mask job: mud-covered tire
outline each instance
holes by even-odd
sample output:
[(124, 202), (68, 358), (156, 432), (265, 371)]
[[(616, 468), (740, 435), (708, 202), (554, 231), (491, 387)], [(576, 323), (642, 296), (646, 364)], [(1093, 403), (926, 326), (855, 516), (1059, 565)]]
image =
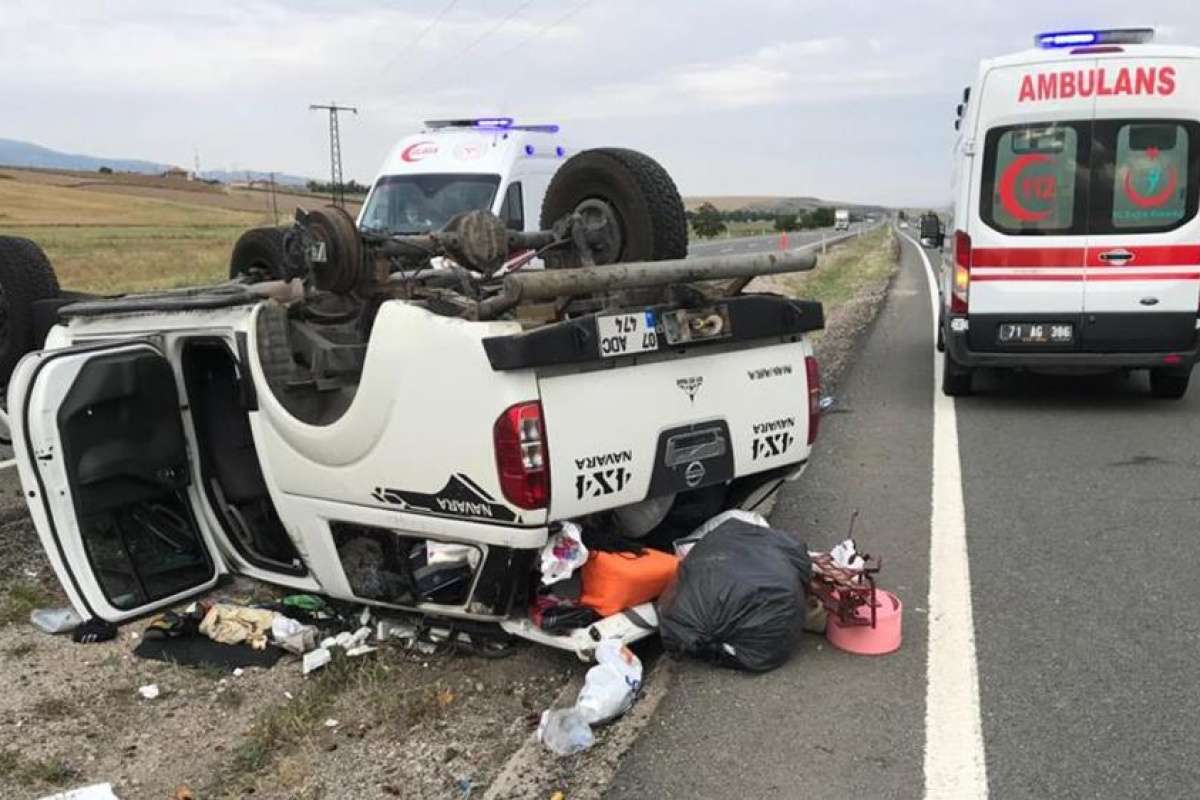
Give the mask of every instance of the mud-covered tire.
[(311, 234), (325, 244), (326, 260), (325, 264), (314, 264), (313, 281), (318, 289), (341, 294), (349, 293), (360, 286), (366, 275), (366, 265), (363, 255), (362, 240), (353, 218), (343, 208), (327, 205), (308, 213), (306, 224)]
[[(543, 230), (549, 230), (557, 220), (584, 207), (601, 207), (616, 222), (620, 239), (607, 252), (597, 253), (597, 263), (644, 261), (684, 258), (687, 254), (687, 223), (683, 201), (674, 182), (664, 168), (650, 157), (632, 150), (615, 148), (599, 148), (580, 152), (566, 161), (555, 174), (547, 190), (542, 206), (540, 223)], [(569, 248), (548, 252), (544, 259), (548, 269), (579, 266), (579, 259)]]
[(235, 244), (231, 254), (229, 270), (230, 280), (241, 279), (251, 282), (286, 279), (286, 270), (283, 243), (284, 229), (276, 227), (262, 227), (248, 230), (241, 235)]
[(35, 301), (53, 298), (59, 294), (58, 282), (48, 258), (37, 244), (25, 238), (0, 236), (0, 385), (6, 385), (13, 369), (21, 357), (40, 344), (35, 341), (33, 307)]

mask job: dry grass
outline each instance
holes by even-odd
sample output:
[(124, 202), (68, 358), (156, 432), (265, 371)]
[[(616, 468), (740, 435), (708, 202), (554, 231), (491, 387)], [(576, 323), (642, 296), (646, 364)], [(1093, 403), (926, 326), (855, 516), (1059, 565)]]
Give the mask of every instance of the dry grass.
[(15, 581), (0, 590), (0, 624), (28, 624), (30, 612), (35, 609), (55, 602), (56, 598), (52, 592), (38, 584), (25, 581)]
[(151, 226), (155, 227), (252, 225), (262, 219), (264, 215), (210, 206), (85, 190), (77, 188), (37, 184), (16, 180), (0, 182), (0, 228), (35, 225), (44, 226)]
[(898, 245), (890, 227), (883, 226), (830, 250), (827, 254), (818, 257), (818, 267), (811, 272), (788, 274), (756, 279), (750, 286), (751, 290), (775, 291), (795, 297), (820, 301), (824, 306), (827, 317), (840, 306), (853, 298), (861, 288), (887, 277), (897, 268), (896, 250)]

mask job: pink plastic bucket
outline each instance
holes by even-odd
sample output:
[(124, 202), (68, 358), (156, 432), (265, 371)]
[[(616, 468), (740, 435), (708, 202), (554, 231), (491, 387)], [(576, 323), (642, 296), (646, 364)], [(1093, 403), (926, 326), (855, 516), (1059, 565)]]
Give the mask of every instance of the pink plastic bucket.
[(898, 597), (886, 590), (876, 589), (876, 624), (874, 628), (869, 625), (870, 608), (864, 605), (856, 609), (855, 615), (869, 623), (864, 625), (845, 625), (833, 614), (829, 615), (826, 630), (826, 637), (830, 643), (841, 650), (860, 655), (880, 655), (893, 652), (900, 647), (902, 639), (902, 604)]

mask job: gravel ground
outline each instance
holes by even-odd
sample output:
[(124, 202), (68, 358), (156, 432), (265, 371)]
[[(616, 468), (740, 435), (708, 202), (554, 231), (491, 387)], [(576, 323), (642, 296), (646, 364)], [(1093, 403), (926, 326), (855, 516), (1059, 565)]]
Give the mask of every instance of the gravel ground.
[[(0, 472), (0, 685), (8, 690), (0, 693), (0, 798), (32, 800), (63, 789), (109, 780), (122, 800), (170, 798), (181, 784), (193, 789), (197, 799), (248, 797), (276, 800), (352, 800), (481, 796), (508, 759), (523, 744), (528, 768), (516, 796), (546, 796), (560, 788), (573, 800), (599, 797), (620, 757), (653, 712), (653, 703), (598, 732), (597, 748), (582, 756), (558, 760), (526, 745), (539, 712), (553, 703), (586, 669), (574, 656), (534, 646), (519, 647), (503, 661), (453, 653), (426, 656), (387, 645), (374, 654), (304, 679), (297, 662), (286, 658), (270, 670), (248, 669), (238, 677), (222, 670), (186, 668), (138, 659), (132, 655), (145, 623), (126, 625), (114, 642), (85, 645), (41, 634), (26, 622), (29, 607), (65, 603), (29, 521), (22, 511), (12, 469)], [(852, 297), (828, 312), (825, 332), (816, 345), (827, 393), (832, 390), (887, 292), (891, 276), (856, 287)], [(670, 659), (660, 659), (647, 678), (659, 698), (671, 680)], [(262, 596), (262, 587), (237, 583), (222, 590), (223, 597)], [(151, 702), (138, 697), (137, 687), (156, 682), (163, 694)]]

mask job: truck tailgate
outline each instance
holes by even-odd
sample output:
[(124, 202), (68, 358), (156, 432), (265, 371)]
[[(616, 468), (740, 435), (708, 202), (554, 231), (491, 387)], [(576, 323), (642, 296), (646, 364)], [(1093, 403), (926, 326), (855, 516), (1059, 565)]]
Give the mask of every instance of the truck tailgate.
[(564, 519), (720, 482), (785, 465), (803, 463), (808, 454), (808, 399), (805, 357), (812, 352), (805, 339), (790, 342), (623, 365), (607, 365), (586, 371), (538, 377), (551, 465), (551, 519)]

